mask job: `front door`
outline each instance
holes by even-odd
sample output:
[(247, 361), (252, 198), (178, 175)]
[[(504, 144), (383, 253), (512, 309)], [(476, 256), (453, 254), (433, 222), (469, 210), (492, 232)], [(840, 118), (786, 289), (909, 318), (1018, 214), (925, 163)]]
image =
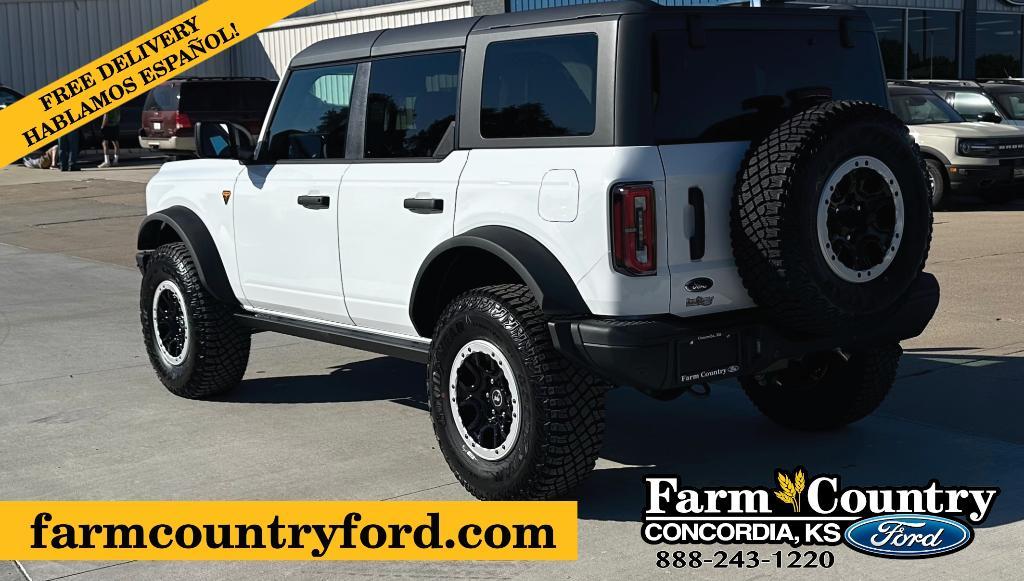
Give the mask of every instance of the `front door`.
[(468, 151), (452, 151), (458, 91), (459, 51), (376, 59), (371, 63), (362, 159), (350, 167), (342, 179), (339, 224), (342, 269), (345, 274), (345, 294), (348, 310), (355, 324), (378, 330), (411, 335), (416, 334), (409, 316), (409, 301), (416, 274), (429, 252), (453, 234), (456, 191), (460, 175), (468, 157)]
[(229, 203), (234, 203), (237, 260), (243, 292), (250, 306), (260, 311), (337, 323), (352, 324), (345, 306), (338, 243), (339, 191), (343, 176), (350, 167), (345, 159), (350, 99), (356, 67), (352, 64), (295, 70), (287, 78), (263, 146), (269, 149), (259, 157), (275, 160), (266, 164), (249, 165), (240, 175)]

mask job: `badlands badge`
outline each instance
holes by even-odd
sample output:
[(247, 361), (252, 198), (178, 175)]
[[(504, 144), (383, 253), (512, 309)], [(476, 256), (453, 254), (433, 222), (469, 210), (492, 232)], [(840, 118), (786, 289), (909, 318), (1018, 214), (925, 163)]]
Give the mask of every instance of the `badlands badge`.
[(801, 466), (790, 472), (777, 470), (771, 487), (689, 488), (677, 476), (646, 476), (645, 481), (646, 502), (641, 535), (648, 544), (693, 545), (765, 544), (798, 547), (828, 547), (842, 544), (866, 554), (891, 558), (924, 558), (948, 554), (966, 547), (974, 537), (973, 527), (985, 521), (1001, 489), (994, 487), (945, 486), (934, 480), (923, 487), (866, 487), (844, 486), (840, 476), (828, 474), (811, 475)]

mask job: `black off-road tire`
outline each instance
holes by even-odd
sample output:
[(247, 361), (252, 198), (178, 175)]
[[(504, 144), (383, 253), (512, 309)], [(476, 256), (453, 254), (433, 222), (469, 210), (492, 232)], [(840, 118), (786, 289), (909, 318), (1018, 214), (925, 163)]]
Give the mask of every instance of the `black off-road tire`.
[[(561, 497), (574, 489), (593, 468), (602, 445), (604, 428), (604, 398), (609, 386), (571, 363), (554, 349), (544, 316), (529, 289), (525, 285), (503, 284), (474, 289), (459, 296), (448, 305), (436, 326), (428, 361), (428, 395), (433, 428), (444, 458), (459, 481), (475, 497), (486, 500), (537, 500)], [(473, 453), (459, 434), (449, 397), (449, 378), (455, 359), (466, 344), (478, 339), (487, 341), (496, 346), (508, 361), (519, 389), (521, 418), (519, 433), (506, 457), (497, 460), (485, 459)]]
[(926, 170), (927, 171), (934, 186), (931, 192), (931, 206), (933, 210), (938, 210), (946, 208), (948, 204), (947, 194), (949, 186), (949, 179), (944, 165), (936, 159), (925, 158)]
[[(921, 161), (906, 126), (888, 110), (866, 102), (833, 101), (809, 108), (783, 123), (749, 151), (738, 176), (731, 217), (732, 244), (738, 269), (748, 293), (779, 325), (803, 332), (828, 333), (848, 325), (881, 318), (896, 306), (925, 266), (932, 230), (930, 195)], [(817, 212), (824, 186), (832, 172), (846, 161), (859, 156), (871, 156), (884, 162), (895, 175), (904, 204), (905, 221), (901, 244), (885, 271), (869, 282), (855, 283), (843, 280), (830, 268), (817, 239)]]
[(825, 430), (838, 428), (862, 419), (878, 408), (894, 383), (899, 360), (902, 350), (897, 343), (879, 348), (849, 353), (847, 362), (838, 354), (832, 353), (809, 356), (802, 361), (792, 362), (787, 369), (759, 376), (741, 377), (740, 382), (745, 392), (757, 408), (770, 419), (783, 426), (803, 430)]
[[(205, 399), (227, 392), (240, 383), (246, 369), (251, 346), (251, 332), (235, 320), (233, 309), (217, 300), (202, 286), (192, 257), (183, 242), (164, 245), (155, 250), (148, 262), (141, 286), (140, 307), (142, 330), (149, 359), (160, 380), (169, 391), (179, 396), (192, 399)], [(153, 320), (153, 308), (155, 291), (163, 281), (170, 281), (180, 289), (186, 304), (185, 315), (189, 332), (183, 361), (174, 365), (164, 359), (158, 346)]]

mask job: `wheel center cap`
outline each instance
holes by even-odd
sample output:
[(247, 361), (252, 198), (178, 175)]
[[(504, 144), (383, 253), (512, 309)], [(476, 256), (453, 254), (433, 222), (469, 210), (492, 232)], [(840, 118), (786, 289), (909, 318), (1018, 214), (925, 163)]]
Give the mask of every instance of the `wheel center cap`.
[(501, 407), (504, 399), (502, 393), (496, 389), (491, 392), (490, 397), (491, 402), (494, 407)]

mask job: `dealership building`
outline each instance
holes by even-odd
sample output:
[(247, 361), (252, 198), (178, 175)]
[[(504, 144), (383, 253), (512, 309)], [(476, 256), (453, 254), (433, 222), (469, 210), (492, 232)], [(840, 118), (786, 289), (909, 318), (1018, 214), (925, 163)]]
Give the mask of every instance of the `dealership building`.
[[(892, 79), (1024, 77), (1022, 68), (1024, 0), (827, 0), (820, 2), (793, 2), (823, 7), (848, 5), (866, 8), (876, 26), (887, 75)], [(201, 0), (0, 0), (0, 43), (0, 82), (27, 94), (198, 4)], [(585, 0), (320, 0), (189, 72), (197, 76), (260, 76), (277, 79), (295, 54), (318, 40), (361, 32), (485, 14), (579, 4)], [(660, 0), (665, 5), (697, 5), (738, 4), (728, 0)], [(755, 9), (763, 0), (747, 0), (740, 9)]]

